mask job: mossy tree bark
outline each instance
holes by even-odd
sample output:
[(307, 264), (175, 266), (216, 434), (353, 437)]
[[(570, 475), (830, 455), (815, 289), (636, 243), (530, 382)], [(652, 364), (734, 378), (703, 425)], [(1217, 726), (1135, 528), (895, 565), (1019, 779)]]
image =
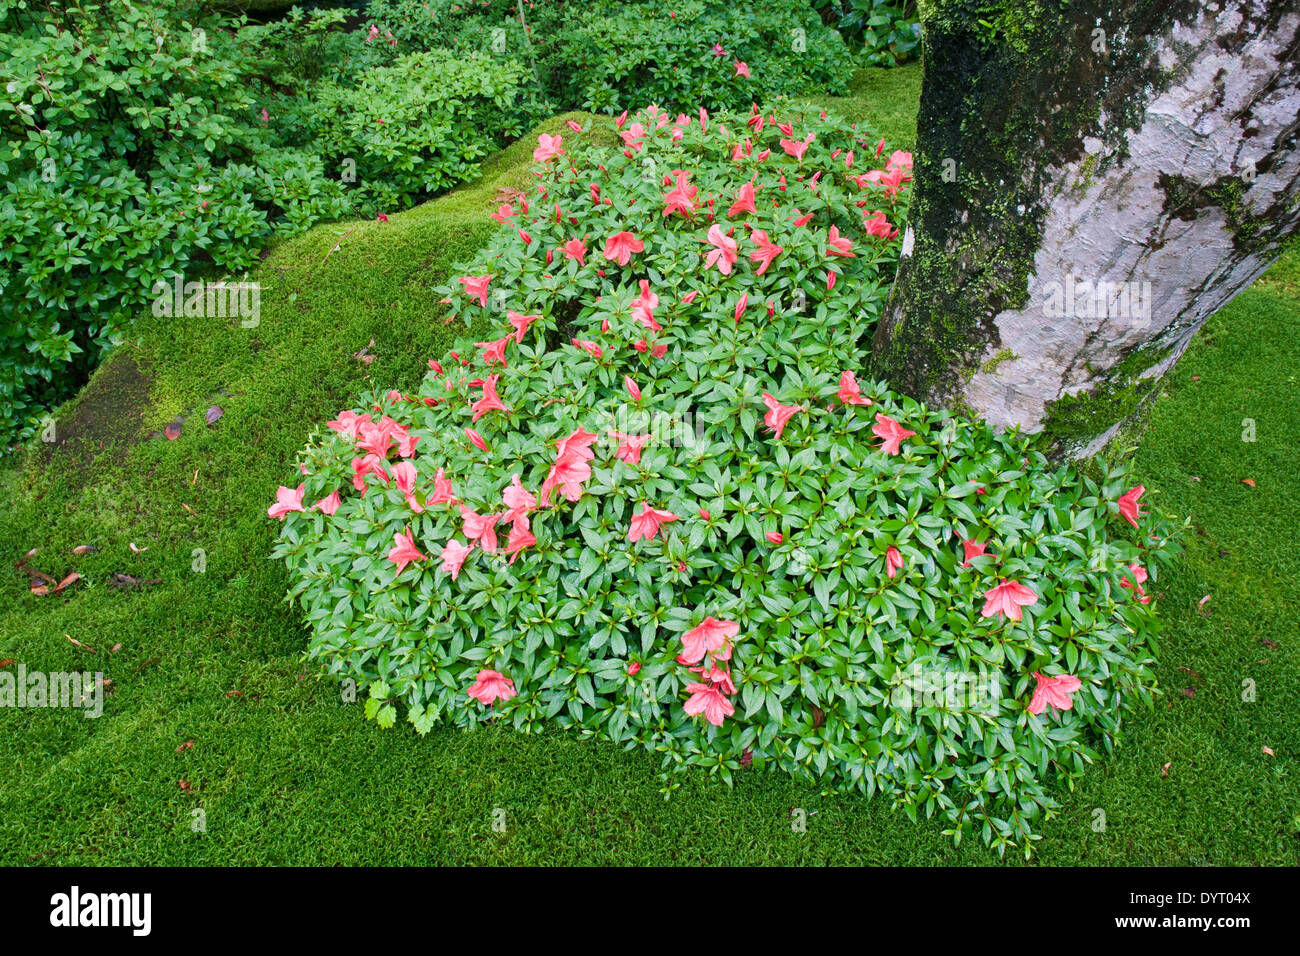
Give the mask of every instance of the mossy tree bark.
[(1036, 432), (1055, 455), (1084, 458), (1105, 446), (1126, 423), (1140, 422), (1145, 401), (1208, 317), (1264, 271), (1300, 221), (1300, 0), (1072, 0), (922, 0), (924, 64), (911, 226), (897, 280), (874, 342), (875, 371), (903, 391), (931, 403), (971, 411), (996, 425)]

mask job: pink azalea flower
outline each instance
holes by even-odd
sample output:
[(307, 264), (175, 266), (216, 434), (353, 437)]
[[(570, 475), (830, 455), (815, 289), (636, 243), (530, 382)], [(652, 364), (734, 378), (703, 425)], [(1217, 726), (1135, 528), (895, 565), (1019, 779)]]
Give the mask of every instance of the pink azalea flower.
[(455, 504), (458, 500), (454, 497), (451, 482), (445, 476), (443, 468), (438, 468), (434, 480), (434, 493), (425, 500), (427, 505), (446, 504)]
[(500, 224), (504, 224), (510, 220), (515, 214), (513, 205), (509, 203), (505, 203), (498, 206), (497, 212), (490, 216)]
[(981, 612), (982, 617), (994, 617), (999, 614), (1017, 622), (1022, 620), (1021, 607), (1031, 605), (1037, 602), (1038, 596), (1035, 592), (1013, 580), (1006, 580), (989, 590), (985, 593), (986, 602)]
[(395, 577), (400, 576), (407, 565), (415, 561), (424, 560), (428, 558), (416, 548), (409, 527), (404, 533), (394, 533), (394, 548), (388, 552), (387, 559), (397, 565)]
[(471, 428), (466, 427), (465, 432), (471, 443), (480, 450), (486, 452), (490, 450), (486, 442), (478, 432)]
[(886, 567), (887, 575), (891, 580), (903, 568), (904, 564), (902, 556), (896, 547), (890, 546), (886, 552)]
[(1132, 576), (1132, 581), (1128, 575), (1121, 575), (1121, 587), (1134, 590), (1141, 604), (1150, 604), (1150, 596), (1146, 594), (1142, 586), (1148, 579), (1148, 572), (1138, 563), (1133, 563), (1128, 566)]
[(313, 507), (328, 516), (333, 516), (341, 505), (341, 498), (338, 490), (316, 502)]
[(395, 486), (402, 492), (409, 507), (416, 513), (421, 513), (424, 509), (414, 497), (414, 493), (418, 476), (417, 468), (411, 461), (402, 461), (392, 466), (392, 475)]
[(268, 508), (268, 517), (283, 519), (289, 512), (305, 512), (303, 505), (303, 497), (305, 490), (305, 484), (300, 484), (296, 490), (283, 486), (278, 487), (276, 495), (276, 503)]
[(628, 542), (634, 542), (642, 538), (649, 540), (654, 539), (662, 525), (680, 520), (679, 516), (665, 510), (652, 509), (647, 503), (643, 503), (643, 511), (639, 514), (634, 514), (631, 520), (627, 538)]
[(764, 417), (764, 424), (773, 431), (779, 440), (784, 428), (790, 419), (795, 413), (805, 410), (803, 406), (783, 405), (765, 391), (762, 395), (764, 403), (769, 410)]
[(517, 695), (512, 680), (493, 670), (483, 669), (478, 672), (474, 682), (468, 690), (468, 695), (482, 704), (490, 706), (497, 700), (509, 700)]
[(524, 315), (511, 310), (507, 310), (507, 317), (510, 325), (516, 330), (515, 337), (516, 343), (522, 343), (525, 334), (530, 324), (540, 319), (541, 315)]
[(687, 183), (688, 173), (682, 170), (676, 170), (676, 187), (664, 195), (665, 207), (663, 214), (666, 218), (676, 212), (688, 218), (692, 217), (697, 205), (694, 200), (698, 192), (698, 188)]
[(597, 343), (587, 340), (581, 340), (574, 337), (571, 341), (574, 346), (587, 352), (595, 359), (601, 359), (603, 355), (603, 351)]
[(756, 275), (763, 275), (775, 259), (784, 251), (783, 247), (771, 241), (766, 231), (755, 228), (751, 234), (752, 240), (758, 245), (758, 249), (749, 255), (752, 260), (761, 264), (755, 272)]
[(913, 158), (911, 152), (900, 151), (896, 151), (891, 154), (887, 164), (891, 168), (900, 168), (911, 169), (913, 165)]
[(736, 638), (739, 631), (739, 623), (718, 620), (710, 616), (682, 636), (684, 650), (681, 658), (688, 664), (695, 664), (700, 662), (706, 654), (721, 650), (728, 640)]
[(814, 134), (810, 133), (804, 141), (800, 142), (789, 139), (780, 139), (780, 147), (789, 155), (801, 162), (804, 155), (808, 147), (815, 138)]
[(457, 578), (467, 558), (473, 549), (472, 545), (466, 546), (453, 539), (444, 544), (440, 554), (441, 569), (449, 574), (453, 580)]
[(649, 280), (639, 279), (640, 295), (632, 304), (631, 313), (632, 317), (646, 328), (652, 331), (660, 331), (663, 327), (654, 319), (653, 310), (658, 307), (660, 300), (658, 296), (649, 290)]
[(1082, 682), (1075, 676), (1065, 675), (1050, 677), (1034, 671), (1037, 685), (1028, 708), (1029, 713), (1036, 715), (1040, 714), (1048, 704), (1059, 711), (1070, 710), (1073, 706), (1073, 701), (1068, 695), (1079, 690)]
[(969, 567), (973, 558), (986, 555), (986, 544), (982, 542), (971, 540), (963, 540), (964, 558), (962, 567)]
[(836, 284), (837, 278), (837, 274), (832, 270), (828, 270), (826, 284), (827, 291), (833, 290)]
[(848, 238), (840, 236), (837, 227), (833, 225), (829, 227), (827, 256), (853, 257), (857, 256), (852, 251), (852, 243)]
[(742, 185), (733, 204), (729, 207), (728, 218), (734, 218), (743, 213), (757, 214), (755, 189), (752, 181)]
[(873, 404), (872, 400), (861, 395), (860, 387), (853, 372), (847, 370), (842, 372), (837, 393), (838, 400), (845, 405), (860, 405), (869, 406)]
[(486, 306), (488, 287), (492, 277), (490, 274), (481, 276), (467, 276), (461, 277), (456, 280), (463, 285), (468, 296), (478, 299), (480, 306)]
[(463, 520), (462, 533), (471, 545), (477, 543), (486, 553), (495, 553), (497, 549), (497, 539), (495, 527), (501, 516), (496, 514), (488, 515), (481, 515), (463, 504), (459, 509)]
[(563, 154), (562, 143), (562, 136), (558, 135), (553, 136), (544, 133), (539, 135), (539, 145), (532, 153), (534, 161), (543, 163)]
[(634, 401), (640, 401), (642, 396), (639, 388), (630, 376), (624, 375), (624, 384), (627, 391)]
[(628, 265), (631, 254), (643, 252), (644, 244), (630, 232), (624, 231), (611, 236), (606, 242), (603, 253), (605, 259), (623, 266)]
[(706, 268), (711, 268), (716, 264), (719, 272), (724, 275), (731, 275), (732, 266), (737, 259), (737, 244), (735, 240), (723, 234), (719, 226), (715, 223), (708, 231), (707, 236), (708, 242), (715, 247), (706, 254)]
[(574, 238), (564, 242), (563, 249), (566, 258), (577, 260), (580, 266), (585, 266), (585, 257), (587, 250), (586, 244), (582, 240)]
[(883, 440), (880, 449), (891, 455), (898, 455), (901, 451), (900, 444), (902, 440), (915, 436), (916, 433), (903, 427), (891, 417), (878, 413), (876, 413), (876, 424), (872, 426), (872, 430), (875, 435)]
[(747, 307), (748, 298), (747, 294), (742, 294), (735, 307), (734, 312), (734, 323), (738, 324)]
[(651, 440), (652, 435), (627, 435), (613, 431), (609, 433), (619, 441), (618, 449), (615, 458), (632, 465), (639, 464), (643, 448)]
[(385, 467), (386, 463), (382, 458), (373, 454), (369, 454), (363, 457), (354, 458), (352, 463), (353, 475), (353, 487), (364, 495), (367, 488), (365, 477), (369, 474), (377, 474), (385, 484), (390, 480), (389, 475)]
[(512, 476), (511, 482), (503, 492), (502, 499), (508, 510), (501, 516), (502, 520), (508, 523), (515, 521), (517, 517), (526, 515), (537, 508), (537, 499), (522, 486), (519, 475), (517, 473)]
[(485, 364), (498, 363), (505, 369), (506, 363), (505, 350), (506, 346), (514, 336), (509, 334), (500, 339), (487, 342), (475, 342), (476, 346), (482, 349), (482, 358)]
[(471, 405), (473, 423), (477, 422), (486, 412), (497, 410), (503, 411), (507, 410), (496, 392), (496, 383), (500, 376), (495, 374), (490, 376), (482, 383), (482, 397)]
[(735, 72), (732, 76), (742, 76), (750, 79), (750, 72), (749, 68), (745, 62), (736, 60), (734, 65), (735, 67)]
[(1143, 517), (1138, 499), (1144, 494), (1145, 489), (1144, 485), (1138, 485), (1130, 490), (1118, 499), (1119, 512), (1134, 528), (1138, 527), (1138, 519)]
[(355, 438), (357, 427), (362, 423), (370, 423), (369, 415), (359, 415), (349, 410), (339, 412), (337, 419), (328, 421), (326, 426), (344, 437)]
[(513, 564), (522, 549), (536, 545), (537, 539), (530, 531), (528, 518), (524, 514), (519, 514), (514, 517), (508, 537), (505, 553), (510, 555), (509, 563)]
[(734, 705), (715, 685), (696, 682), (687, 685), (686, 690), (691, 696), (684, 705), (685, 713), (692, 716), (703, 714), (708, 722), (720, 728), (725, 718), (734, 714)]
[(778, 532), (769, 532), (765, 534), (766, 540), (772, 544), (778, 546), (782, 544), (783, 540), (783, 535)]
[(892, 227), (886, 217), (884, 212), (877, 210), (869, 217), (864, 216), (863, 225), (864, 229), (868, 234), (889, 240), (897, 236), (897, 230)]
[(726, 51), (720, 44), (715, 42), (714, 46), (712, 47), (711, 51), (715, 57), (720, 58), (727, 55)]

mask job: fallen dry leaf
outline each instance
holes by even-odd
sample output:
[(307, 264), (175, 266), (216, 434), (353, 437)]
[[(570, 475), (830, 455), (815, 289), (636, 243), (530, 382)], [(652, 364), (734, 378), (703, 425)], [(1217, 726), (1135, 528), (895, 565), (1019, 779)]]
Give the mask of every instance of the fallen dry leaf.
[(228, 692), (224, 695), (228, 698), (237, 697), (241, 697), (243, 693), (237, 690), (233, 690)]
[(48, 586), (41, 584), (32, 584), (30, 588), (30, 593), (36, 596), (46, 596), (51, 592)]
[(94, 648), (73, 638), (69, 635), (65, 633), (64, 637), (76, 646), (94, 654)]
[(113, 645), (110, 649), (110, 653), (116, 653), (124, 646), (120, 643), (118, 643)]
[(1270, 756), (1275, 756), (1273, 749), (1267, 746), (1262, 746), (1262, 752)]
[(58, 583), (54, 589), (53, 593), (58, 593), (77, 581), (81, 578), (80, 574), (76, 572), (71, 572), (60, 581)]
[(174, 441), (180, 437), (182, 426), (180, 422), (171, 422), (165, 428), (164, 433), (166, 438), (170, 441)]
[(1186, 687), (1182, 689), (1182, 693), (1189, 698), (1194, 698), (1195, 694), (1195, 687)]
[(192, 749), (194, 744), (192, 740), (187, 740), (176, 748), (176, 753), (180, 753), (183, 751)]
[(133, 542), (129, 542), (129, 546), (132, 551), (136, 553), (142, 553), (148, 550), (148, 546), (144, 547), (139, 547)]
[(1252, 479), (1246, 478), (1242, 479), (1242, 483), (1254, 488), (1256, 487), (1256, 483)]
[(198, 518), (197, 512), (190, 506), (182, 501), (182, 507), (191, 514)]
[(179, 786), (183, 791), (188, 793), (192, 792), (192, 785), (186, 780), (182, 779), (178, 781)]
[(83, 555), (97, 552), (99, 549), (91, 545), (81, 545), (72, 549), (72, 553), (75, 555)]
[(221, 406), (215, 405), (209, 408), (205, 415), (205, 421), (210, 426), (214, 424), (224, 415), (224, 411)]
[(1161, 777), (1168, 777), (1170, 768), (1172, 762), (1168, 762), (1163, 765), (1161, 772)]
[(4, 659), (0, 661), (0, 668), (4, 668), (9, 666), (16, 662), (16, 659)]

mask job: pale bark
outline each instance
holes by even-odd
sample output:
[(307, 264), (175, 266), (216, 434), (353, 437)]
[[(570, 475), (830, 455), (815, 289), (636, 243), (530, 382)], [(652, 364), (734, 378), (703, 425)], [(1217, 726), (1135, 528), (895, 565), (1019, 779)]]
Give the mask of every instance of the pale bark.
[[(1101, 3), (1043, 4), (1018, 19), (1018, 49), (1007, 50), (963, 22), (967, 3), (927, 4), (926, 67), (918, 148), (913, 254), (905, 257), (876, 340), (878, 370), (903, 390), (931, 402), (972, 411), (997, 427), (1039, 432), (1055, 453), (1081, 458), (1102, 448), (1134, 416), (1207, 318), (1268, 268), (1282, 240), (1300, 227), (1300, 65), (1300, 4), (1275, 0), (1230, 0), (1204, 4)], [(999, 75), (1026, 87), (984, 107), (976, 119), (990, 127), (981, 135), (956, 135), (943, 114), (993, 94)], [(968, 86), (954, 94), (952, 68), (935, 57), (961, 61)], [(944, 158), (955, 160), (956, 182), (943, 183)], [(1009, 71), (1036, 62), (1038, 71), (1016, 79)], [(1104, 31), (1105, 52), (1097, 51), (1098, 30)], [(1094, 57), (1092, 68), (1069, 62)]]

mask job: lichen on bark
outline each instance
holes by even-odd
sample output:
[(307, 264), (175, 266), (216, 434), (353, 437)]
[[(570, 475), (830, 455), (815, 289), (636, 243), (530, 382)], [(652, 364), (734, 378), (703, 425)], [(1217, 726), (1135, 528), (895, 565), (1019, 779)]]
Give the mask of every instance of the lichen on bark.
[[(924, 72), (912, 209), (913, 254), (904, 260), (874, 341), (874, 371), (903, 391), (938, 405), (969, 408), (997, 425), (1044, 433), (1051, 450), (1089, 451), (1119, 423), (1106, 418), (1139, 410), (1150, 387), (1119, 367), (1159, 352), (1165, 359), (1145, 366), (1157, 381), (1207, 316), (1261, 271), (1281, 240), (1297, 226), (1296, 107), (1289, 97), (1296, 84), (1294, 2), (1234, 0), (1208, 5), (1192, 2), (930, 0), (922, 3)], [(1125, 283), (1157, 285), (1156, 312), (1127, 323), (1086, 314), (1075, 323), (1051, 321), (1039, 300), (1053, 269), (1066, 284), (1082, 273), (1100, 290)], [(945, 160), (956, 162), (956, 177), (944, 178)], [(1160, 170), (1163, 149), (1175, 174)], [(1182, 263), (1180, 242), (1193, 251)]]

